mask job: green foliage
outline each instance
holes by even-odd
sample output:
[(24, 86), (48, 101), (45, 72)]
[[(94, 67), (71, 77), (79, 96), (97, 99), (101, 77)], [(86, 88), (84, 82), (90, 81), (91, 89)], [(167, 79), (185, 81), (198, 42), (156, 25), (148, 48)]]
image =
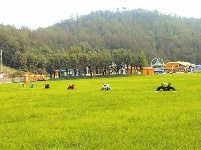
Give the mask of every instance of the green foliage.
[[(109, 11), (100, 11), (92, 12), (88, 15), (80, 16), (59, 22), (52, 26), (45, 28), (40, 28), (33, 31), (27, 28), (16, 29), (16, 27), (0, 25), (0, 47), (3, 51), (3, 63), (8, 66), (18, 69), (35, 73), (40, 72), (47, 72), (51, 74), (55, 69), (64, 69), (72, 67), (77, 68), (82, 68), (83, 71), (86, 66), (92, 66), (92, 70), (97, 67), (102, 71), (112, 63), (113, 59), (119, 67), (123, 65), (131, 65), (136, 67), (147, 66), (152, 59), (156, 57), (162, 58), (165, 61), (186, 61), (198, 64), (201, 62), (201, 55), (200, 51), (201, 43), (201, 30), (200, 19), (179, 17), (175, 15), (165, 15), (155, 11), (150, 11), (139, 9), (133, 10), (119, 9), (115, 12)], [(123, 51), (120, 61), (115, 58), (113, 52), (117, 50), (122, 50)], [(106, 59), (102, 59), (106, 55)]]
[(18, 77), (22, 77), (22, 76), (24, 73), (25, 72), (21, 70), (17, 70), (6, 66), (3, 66), (3, 72), (6, 74), (4, 76), (7, 78), (13, 78)]
[(17, 70), (16, 72), (10, 73), (9, 74), (9, 78), (13, 78), (18, 77), (22, 78), (22, 77), (25, 73), (25, 72), (21, 70)]
[[(169, 75), (143, 76), (118, 77), (108, 78), (79, 79), (35, 82), (35, 87), (30, 89), (30, 84), (26, 84), (25, 87), (21, 87), (19, 83), (7, 84), (0, 84), (0, 93), (1, 97), (0, 102), (0, 149), (31, 149), (35, 150), (42, 149), (109, 149), (171, 149), (199, 149), (201, 145), (200, 141), (201, 135), (201, 119), (200, 92), (201, 84), (199, 79), (201, 74), (173, 74)], [(175, 92), (154, 92), (162, 82), (170, 82), (178, 90)], [(110, 83), (113, 91), (101, 91), (101, 83)], [(72, 83), (76, 85), (76, 90), (67, 90), (67, 86)], [(45, 89), (43, 85), (47, 83), (50, 83), (50, 89)]]

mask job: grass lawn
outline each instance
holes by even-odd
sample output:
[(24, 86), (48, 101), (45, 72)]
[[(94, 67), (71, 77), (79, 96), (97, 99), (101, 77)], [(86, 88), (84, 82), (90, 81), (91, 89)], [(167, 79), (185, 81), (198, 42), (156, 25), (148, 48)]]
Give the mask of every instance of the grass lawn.
[[(60, 150), (65, 149), (74, 149), (93, 150), (97, 149), (106, 150), (129, 150), (133, 149), (137, 150), (154, 149), (165, 149), (170, 150), (174, 149), (181, 150), (201, 149), (201, 73), (194, 74), (176, 74), (148, 76), (138, 76), (84, 79), (80, 79), (34, 82), (35, 88), (30, 88), (30, 83), (22, 88), (19, 83), (5, 84), (0, 84), (0, 149), (5, 150), (37, 150), (56, 149)], [(177, 92), (155, 92), (156, 88), (163, 82), (171, 82), (172, 86), (176, 88)], [(102, 83), (108, 83), (112, 86), (112, 91), (101, 91)], [(77, 90), (67, 90), (68, 85), (74, 83)], [(50, 83), (50, 89), (45, 89), (44, 84)]]

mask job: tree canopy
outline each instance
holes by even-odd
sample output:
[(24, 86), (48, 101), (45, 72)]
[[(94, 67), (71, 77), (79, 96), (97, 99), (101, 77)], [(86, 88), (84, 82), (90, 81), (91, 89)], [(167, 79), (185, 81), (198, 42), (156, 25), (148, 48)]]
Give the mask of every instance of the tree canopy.
[(110, 65), (114, 62), (117, 66), (117, 70), (124, 66), (129, 66), (129, 65), (138, 67), (143, 66), (149, 66), (152, 59), (159, 57), (166, 61), (187, 61), (198, 64), (201, 63), (201, 41), (199, 40), (201, 37), (201, 19), (180, 17), (175, 15), (166, 15), (162, 14), (157, 11), (150, 11), (141, 9), (131, 10), (127, 10), (125, 9), (121, 11), (119, 9), (114, 12), (108, 10), (106, 11), (96, 11), (86, 15), (73, 17), (69, 19), (64, 20), (46, 28), (39, 28), (36, 30), (32, 30), (26, 27), (23, 27), (19, 29), (9, 25), (6, 26), (2, 24), (0, 26), (0, 47), (3, 51), (3, 64), (20, 70), (33, 72), (34, 73), (53, 73), (54, 69), (66, 68), (78, 68), (84, 72), (86, 67), (88, 67), (93, 71), (97, 67), (102, 68), (102, 73)]

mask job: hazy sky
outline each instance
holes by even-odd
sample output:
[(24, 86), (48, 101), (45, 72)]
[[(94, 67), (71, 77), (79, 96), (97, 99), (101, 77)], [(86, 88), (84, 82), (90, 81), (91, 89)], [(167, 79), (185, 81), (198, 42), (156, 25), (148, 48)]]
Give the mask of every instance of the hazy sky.
[(167, 14), (175, 14), (179, 16), (190, 17), (201, 18), (201, 10), (199, 0), (1, 0), (0, 3), (1, 7), (0, 8), (0, 24), (6, 25), (10, 24), (16, 27), (27, 26), (32, 29), (35, 29), (39, 27), (45, 27), (50, 26), (62, 20), (69, 19), (72, 15), (75, 16), (76, 14), (81, 15), (89, 14), (91, 11), (102, 10), (107, 10), (116, 11), (116, 9), (124, 7), (129, 10), (140, 8), (150, 10), (157, 10), (162, 13)]

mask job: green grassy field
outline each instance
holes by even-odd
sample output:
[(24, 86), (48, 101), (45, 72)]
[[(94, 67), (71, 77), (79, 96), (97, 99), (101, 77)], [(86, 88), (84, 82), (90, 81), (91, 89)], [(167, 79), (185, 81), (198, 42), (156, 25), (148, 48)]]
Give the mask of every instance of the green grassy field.
[[(21, 88), (19, 83), (7, 84), (0, 84), (0, 150), (39, 150), (54, 149), (58, 150), (67, 149), (74, 149), (93, 150), (97, 149), (106, 150), (130, 150), (161, 149), (174, 150), (172, 149), (182, 150), (186, 149), (190, 150), (201, 149), (201, 74), (177, 74), (149, 76), (139, 76), (85, 79), (79, 79), (35, 82), (35, 88), (30, 88), (30, 83)], [(154, 92), (162, 82), (171, 82), (177, 91), (175, 92)], [(110, 83), (113, 91), (101, 91), (101, 83)], [(72, 83), (76, 85), (77, 90), (67, 90), (67, 86)], [(51, 89), (45, 89), (43, 85), (47, 83), (50, 84)]]

